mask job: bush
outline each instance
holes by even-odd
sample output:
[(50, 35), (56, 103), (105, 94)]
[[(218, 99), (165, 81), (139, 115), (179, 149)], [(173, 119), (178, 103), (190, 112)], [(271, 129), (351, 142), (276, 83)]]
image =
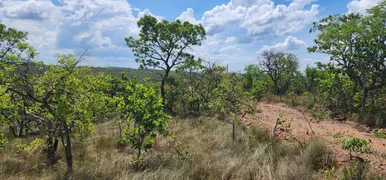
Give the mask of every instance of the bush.
[(311, 169), (316, 171), (330, 169), (334, 167), (335, 163), (332, 152), (327, 146), (325, 142), (320, 139), (313, 139), (307, 146), (303, 153), (303, 154), (305, 161)]
[(375, 137), (382, 139), (386, 139), (386, 134), (383, 129), (373, 129), (371, 132), (371, 134), (375, 135)]
[(342, 172), (342, 180), (359, 180), (366, 179), (366, 175), (368, 170), (368, 166), (367, 164), (362, 162), (358, 160), (357, 160), (349, 167), (344, 168)]
[(352, 151), (356, 152), (360, 152), (362, 153), (366, 151), (367, 150), (367, 146), (369, 143), (369, 142), (363, 139), (353, 137), (349, 140), (345, 139), (341, 141), (342, 145), (342, 149), (351, 151), (350, 152), (350, 159), (352, 159)]

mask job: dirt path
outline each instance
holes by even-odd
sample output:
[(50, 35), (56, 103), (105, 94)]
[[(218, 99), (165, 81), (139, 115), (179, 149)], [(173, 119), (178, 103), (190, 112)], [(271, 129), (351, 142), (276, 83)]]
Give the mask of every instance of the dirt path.
[[(370, 162), (372, 167), (375, 172), (386, 173), (386, 139), (377, 139), (374, 135), (370, 134), (368, 128), (363, 127), (351, 122), (336, 122), (329, 120), (323, 120), (318, 123), (316, 122), (311, 122), (311, 126), (314, 132), (316, 137), (320, 137), (326, 140), (326, 141), (333, 151), (339, 164), (347, 164), (350, 160), (348, 151), (342, 150), (340, 140), (349, 138), (352, 136), (368, 140), (370, 142), (369, 146), (372, 152), (370, 153), (353, 153), (354, 156), (359, 157)], [(305, 141), (311, 139), (311, 133), (308, 122), (303, 116), (301, 112), (286, 105), (281, 103), (275, 104), (262, 103), (258, 106), (259, 112), (252, 116), (250, 115), (244, 119), (248, 124), (255, 125), (266, 128), (270, 130), (273, 128), (279, 113), (284, 113), (286, 118), (294, 120), (290, 132), (279, 134), (279, 138), (287, 140), (295, 139)], [(306, 115), (307, 120), (311, 120), (312, 119)]]

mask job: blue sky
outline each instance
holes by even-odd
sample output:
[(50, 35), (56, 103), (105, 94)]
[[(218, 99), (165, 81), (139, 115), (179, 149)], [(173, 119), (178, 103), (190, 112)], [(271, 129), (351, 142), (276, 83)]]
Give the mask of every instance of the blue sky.
[(381, 0), (209, 0), (73, 0), (2, 0), (0, 4), (0, 21), (10, 27), (29, 32), (29, 42), (40, 52), (39, 59), (47, 63), (56, 63), (55, 53), (73, 53), (78, 54), (89, 48), (89, 55), (83, 64), (94, 66), (113, 66), (138, 68), (138, 65), (130, 49), (126, 46), (124, 38), (131, 36), (137, 37), (139, 32), (136, 22), (145, 14), (156, 16), (159, 20), (164, 19), (171, 21), (178, 19), (196, 24), (201, 23), (206, 29), (208, 36), (202, 46), (193, 48), (193, 54), (208, 61), (218, 62), (224, 65), (228, 64), (232, 71), (242, 71), (247, 64), (258, 64), (259, 52), (266, 49), (275, 49), (296, 54), (299, 59), (301, 69), (318, 61), (328, 61), (328, 57), (321, 54), (310, 54), (306, 51), (307, 47), (312, 45), (316, 34), (308, 34), (312, 22), (331, 14), (343, 14), (353, 12), (364, 13), (366, 9), (375, 5)]

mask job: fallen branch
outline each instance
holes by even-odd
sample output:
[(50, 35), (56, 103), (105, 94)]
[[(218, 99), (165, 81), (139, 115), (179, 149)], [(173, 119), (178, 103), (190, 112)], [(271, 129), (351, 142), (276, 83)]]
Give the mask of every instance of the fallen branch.
[(271, 133), (272, 137), (275, 137), (275, 131), (276, 131), (279, 120), (279, 118), (277, 118), (274, 128), (273, 128)]
[(303, 112), (299, 110), (299, 112), (302, 112), (300, 113), (304, 116), (303, 117), (307, 122), (311, 131), (311, 137), (314, 137), (315, 133), (312, 128), (310, 121), (308, 120)]

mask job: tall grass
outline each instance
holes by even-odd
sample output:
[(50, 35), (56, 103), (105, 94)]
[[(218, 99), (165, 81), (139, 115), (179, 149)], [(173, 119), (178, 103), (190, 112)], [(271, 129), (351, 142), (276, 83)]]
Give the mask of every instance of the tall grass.
[[(123, 146), (119, 144), (119, 132), (113, 123), (106, 123), (97, 125), (96, 132), (82, 142), (75, 142), (73, 147), (74, 157), (74, 171), (70, 174), (65, 175), (66, 167), (62, 151), (58, 151), (59, 161), (52, 167), (43, 166), (44, 158), (22, 158), (13, 151), (3, 152), (0, 156), (0, 179), (107, 179), (310, 179), (322, 169), (333, 167), (333, 161), (331, 157), (331, 153), (321, 140), (316, 140), (304, 146), (296, 144), (285, 144), (272, 139), (266, 131), (255, 127), (247, 128), (241, 125), (237, 126), (235, 142), (232, 138), (232, 127), (228, 124), (209, 118), (200, 118), (187, 120), (174, 120), (169, 124), (169, 129), (177, 138), (163, 137), (158, 137), (153, 149), (146, 152), (140, 163), (134, 162), (136, 154), (129, 146)], [(179, 153), (176, 151), (185, 151)]]

